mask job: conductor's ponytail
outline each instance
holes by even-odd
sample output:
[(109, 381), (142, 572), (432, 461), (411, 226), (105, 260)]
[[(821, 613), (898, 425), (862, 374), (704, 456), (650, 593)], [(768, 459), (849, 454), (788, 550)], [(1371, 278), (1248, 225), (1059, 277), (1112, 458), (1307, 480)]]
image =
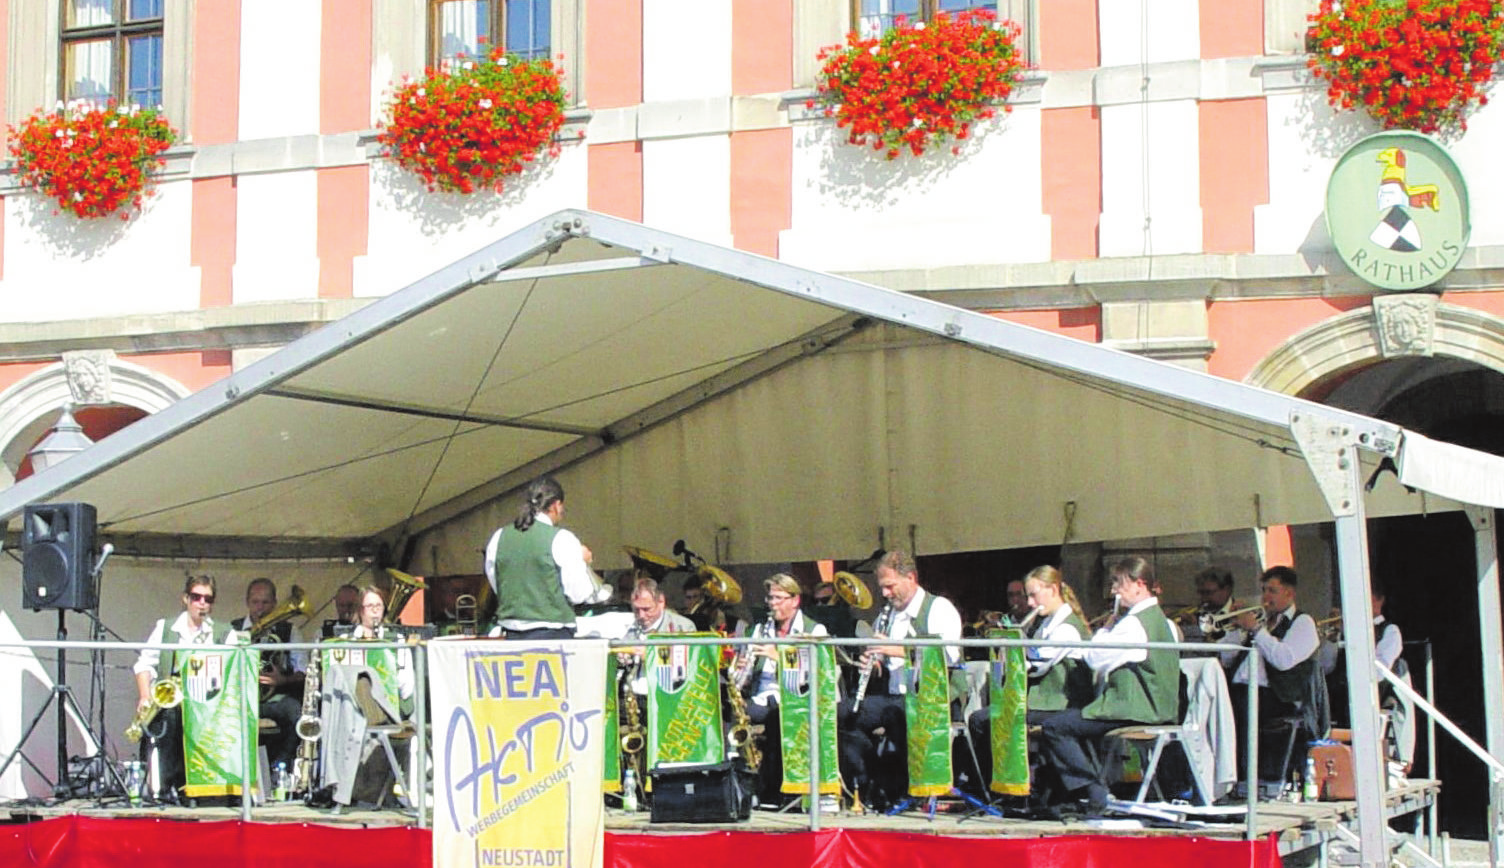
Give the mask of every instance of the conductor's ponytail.
[(531, 482), (527, 487), (524, 498), (513, 524), (518, 531), (526, 531), (533, 525), (536, 514), (545, 512), (553, 503), (564, 500), (564, 493), (561, 485), (553, 477), (545, 476)]

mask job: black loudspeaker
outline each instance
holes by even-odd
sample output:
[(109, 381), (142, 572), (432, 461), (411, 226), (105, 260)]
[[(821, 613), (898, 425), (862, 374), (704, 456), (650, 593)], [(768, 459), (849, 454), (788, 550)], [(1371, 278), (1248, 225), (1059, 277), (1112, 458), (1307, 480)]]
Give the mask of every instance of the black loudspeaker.
[(58, 609), (88, 611), (97, 608), (97, 589), (92, 574), (94, 562), (97, 512), (93, 504), (77, 503), (26, 505), (23, 516), (22, 539), (22, 588), (23, 606), (31, 610)]

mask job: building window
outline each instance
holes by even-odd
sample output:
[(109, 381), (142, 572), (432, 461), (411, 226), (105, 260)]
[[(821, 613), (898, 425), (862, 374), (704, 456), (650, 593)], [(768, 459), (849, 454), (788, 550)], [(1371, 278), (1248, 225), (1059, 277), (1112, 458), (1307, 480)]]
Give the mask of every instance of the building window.
[(857, 29), (864, 38), (876, 38), (893, 26), (900, 16), (910, 22), (931, 20), (938, 13), (955, 13), (973, 9), (991, 10), (1001, 19), (1012, 20), (1021, 26), (1021, 34), (1018, 46), (1026, 62), (1032, 60), (1032, 10), (1034, 0), (852, 0), (853, 16)]
[(548, 58), (551, 48), (551, 0), (429, 0), (430, 64), (441, 67), (462, 55), (472, 57), (485, 56), (494, 46), (501, 45), (508, 53), (527, 58)]
[(62, 5), (61, 47), (62, 54), (60, 91), (66, 101), (82, 99), (98, 103), (111, 101), (155, 108), (163, 105), (163, 0), (66, 0)]

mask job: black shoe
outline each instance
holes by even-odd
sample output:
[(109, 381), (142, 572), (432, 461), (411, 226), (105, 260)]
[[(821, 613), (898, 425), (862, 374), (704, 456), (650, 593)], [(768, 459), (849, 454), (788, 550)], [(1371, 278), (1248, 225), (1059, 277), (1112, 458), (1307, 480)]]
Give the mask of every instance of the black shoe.
[(1086, 814), (1091, 817), (1100, 817), (1105, 815), (1110, 794), (1108, 789), (1104, 784), (1094, 783), (1087, 788), (1087, 793), (1085, 809)]

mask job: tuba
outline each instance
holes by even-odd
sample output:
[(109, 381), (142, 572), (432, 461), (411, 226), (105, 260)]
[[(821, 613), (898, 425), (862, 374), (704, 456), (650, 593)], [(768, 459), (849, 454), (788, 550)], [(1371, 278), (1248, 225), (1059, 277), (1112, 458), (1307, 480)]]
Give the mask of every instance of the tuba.
[(181, 704), (183, 697), (181, 682), (177, 677), (169, 676), (157, 680), (151, 685), (148, 704), (139, 709), (124, 734), (127, 740), (133, 743), (139, 742), (148, 727), (162, 709), (176, 707)]
[[(254, 623), (250, 629), (252, 643), (266, 644), (275, 644), (281, 641), (272, 628), (295, 617), (308, 617), (313, 612), (302, 588), (294, 584), (287, 601), (279, 605)], [(288, 651), (272, 651), (262, 654), (261, 673), (270, 673), (274, 668), (286, 666)], [(270, 700), (275, 694), (275, 688), (269, 684), (261, 685), (261, 698), (263, 702)]]
[(872, 594), (865, 583), (853, 573), (844, 571), (834, 572), (832, 579), (836, 594), (853, 609), (864, 610), (870, 608), (873, 602)]
[(389, 567), (385, 569), (392, 580), (392, 586), (385, 604), (383, 624), (396, 624), (401, 612), (413, 594), (420, 590), (427, 590), (428, 586), (423, 579)]

